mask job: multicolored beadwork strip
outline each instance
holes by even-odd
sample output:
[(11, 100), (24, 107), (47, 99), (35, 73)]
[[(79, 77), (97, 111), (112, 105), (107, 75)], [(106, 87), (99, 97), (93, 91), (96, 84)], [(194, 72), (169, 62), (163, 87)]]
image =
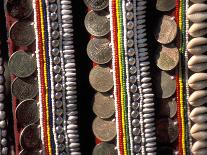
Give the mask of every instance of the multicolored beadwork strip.
[(35, 15), (36, 39), (36, 54), (38, 70), (39, 93), (40, 113), (41, 134), (46, 154), (50, 155), (57, 154), (80, 154), (79, 143), (79, 137), (77, 129), (77, 118), (76, 73), (74, 56), (72, 27), (71, 2), (70, 0), (38, 0), (34, 1)]
[(152, 91), (149, 74), (149, 65), (150, 65), (147, 46), (146, 31), (146, 26), (145, 22), (146, 18), (145, 12), (146, 6), (146, 1), (134, 0), (128, 0), (124, 1), (118, 0), (110, 0), (109, 5), (111, 16), (111, 32), (113, 63), (114, 88), (115, 104), (116, 110), (117, 140), (118, 154), (122, 155), (135, 154), (139, 153), (143, 154), (154, 153), (156, 152), (156, 139), (155, 135), (154, 112), (154, 104), (153, 99), (154, 95)]

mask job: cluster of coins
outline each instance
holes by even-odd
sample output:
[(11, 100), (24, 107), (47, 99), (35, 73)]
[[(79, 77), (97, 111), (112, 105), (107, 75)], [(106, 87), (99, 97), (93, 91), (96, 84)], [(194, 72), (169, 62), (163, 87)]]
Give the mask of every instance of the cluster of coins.
[[(18, 123), (13, 125), (17, 127), (16, 128), (17, 137), (15, 137), (16, 145), (16, 153), (23, 155), (36, 154), (40, 154), (41, 140), (40, 134), (39, 119), (39, 110), (38, 103), (35, 98), (38, 94), (38, 84), (36, 74), (36, 64), (34, 52), (35, 39), (35, 35), (33, 21), (33, 9), (31, 0), (22, 0), (18, 1), (7, 1), (7, 10), (8, 16), (7, 21), (12, 21), (9, 32), (9, 37), (11, 41), (9, 48), (11, 54), (8, 65), (12, 80), (11, 88), (11, 92), (13, 96), (13, 110), (15, 110), (14, 120)], [(23, 150), (19, 153), (19, 144)], [(19, 130), (21, 133), (19, 138)]]
[(94, 97), (93, 106), (93, 111), (98, 116), (94, 119), (92, 127), (94, 134), (98, 140), (103, 141), (96, 145), (93, 151), (93, 155), (115, 155), (116, 153), (114, 144), (110, 143), (116, 136), (116, 124), (114, 120), (115, 107), (114, 103), (114, 99), (112, 94), (113, 82), (113, 78), (110, 67), (111, 63), (112, 55), (112, 50), (110, 46), (109, 34), (110, 30), (110, 21), (108, 17), (109, 14), (108, 9), (108, 0), (94, 1), (89, 0), (85, 0), (85, 3), (90, 10), (86, 15), (84, 23), (87, 30), (92, 36), (87, 46), (87, 52), (88, 56), (93, 62), (95, 67), (90, 71), (89, 77), (89, 81), (91, 85), (97, 92)]
[(178, 129), (176, 117), (177, 107), (175, 95), (176, 87), (175, 73), (175, 69), (178, 64), (179, 60), (179, 52), (174, 42), (177, 34), (177, 25), (173, 17), (165, 14), (172, 14), (172, 10), (175, 8), (176, 2), (175, 0), (157, 0), (156, 8), (161, 14), (161, 18), (159, 19), (154, 32), (155, 37), (159, 45), (158, 46), (155, 56), (155, 62), (157, 67), (154, 72), (154, 79), (155, 87), (156, 99), (158, 103), (157, 111), (158, 115), (157, 125), (156, 130), (157, 128), (157, 139), (159, 146), (158, 150), (158, 154), (173, 154), (173, 151), (176, 155), (178, 152), (171, 147), (172, 145), (176, 140), (178, 136)]
[(193, 124), (190, 130), (191, 136), (193, 137), (194, 141), (193, 145), (191, 149), (192, 154), (196, 155), (199, 154), (207, 154), (207, 125), (206, 121), (207, 109), (206, 105), (207, 101), (207, 89), (206, 91), (207, 83), (207, 75), (206, 71), (207, 67), (207, 55), (205, 54), (207, 50), (207, 40), (206, 36), (207, 32), (207, 25), (206, 21), (207, 17), (207, 3), (206, 5), (207, 0), (191, 0), (191, 5), (187, 11), (187, 17), (190, 22), (189, 35), (192, 37), (187, 46), (188, 51), (190, 55), (190, 59), (188, 61), (188, 67), (190, 71), (190, 76), (188, 80), (188, 84), (191, 89), (191, 94), (188, 99), (189, 103), (192, 107), (192, 110), (189, 116)]

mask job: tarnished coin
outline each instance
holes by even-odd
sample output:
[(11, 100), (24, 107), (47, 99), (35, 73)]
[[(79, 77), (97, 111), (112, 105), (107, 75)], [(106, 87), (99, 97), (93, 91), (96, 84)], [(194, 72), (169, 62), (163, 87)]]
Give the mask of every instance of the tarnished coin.
[(168, 99), (162, 99), (161, 103), (159, 105), (159, 109), (158, 114), (161, 116), (173, 118), (176, 114), (177, 112), (177, 104), (175, 98), (172, 98)]
[(109, 62), (112, 58), (112, 50), (110, 46), (109, 47), (110, 41), (106, 38), (95, 38), (90, 40), (87, 46), (87, 53), (89, 58), (94, 62), (98, 64), (104, 64)]
[(41, 144), (41, 140), (40, 129), (39, 129), (37, 124), (31, 124), (27, 126), (22, 130), (20, 137), (20, 144), (22, 148), (28, 150), (32, 151), (37, 149), (39, 148)]
[(177, 65), (179, 61), (179, 52), (176, 46), (175, 46), (171, 44), (172, 45), (163, 45), (159, 47), (156, 53), (156, 63), (158, 67), (162, 70), (164, 70), (168, 71), (174, 69)]
[(22, 100), (34, 98), (38, 93), (38, 85), (37, 78), (31, 77), (27, 78), (23, 78), (25, 79), (18, 78), (14, 78), (16, 79), (12, 82), (11, 89), (12, 95), (16, 97), (18, 99), (22, 101)]
[(12, 54), (9, 60), (9, 62), (8, 66), (11, 73), (18, 77), (19, 77), (23, 78), (28, 77), (34, 73), (36, 69), (36, 62), (34, 56), (32, 56), (23, 51), (16, 51), (16, 52)]
[(104, 94), (97, 92), (94, 97), (93, 110), (94, 113), (99, 117), (104, 119), (105, 118), (109, 118), (114, 115), (115, 110), (114, 101), (113, 97), (110, 97), (110, 94)]
[(18, 21), (16, 22), (11, 26), (9, 34), (10, 38), (16, 46), (27, 46), (31, 44), (35, 41), (35, 37), (34, 24), (32, 22), (24, 21)]
[(176, 88), (176, 82), (175, 78), (166, 72), (164, 71), (159, 71), (161, 72), (157, 72), (155, 79), (156, 80), (155, 84), (156, 92), (156, 96), (159, 98), (168, 98), (172, 96), (175, 92)]
[(178, 128), (177, 121), (173, 121), (172, 119), (168, 118), (161, 118), (163, 119), (159, 119), (157, 122), (156, 128), (157, 132), (157, 138), (158, 142), (163, 143), (172, 143), (177, 139), (178, 135)]
[(157, 0), (156, 7), (157, 10), (162, 11), (169, 11), (173, 9), (174, 7), (175, 9), (176, 4), (176, 0)]
[(90, 34), (98, 37), (103, 36), (104, 36), (110, 32), (110, 22), (108, 18), (107, 17), (107, 12), (103, 11), (99, 12), (89, 11), (91, 12), (88, 12), (85, 18), (84, 23), (87, 30)]
[(117, 153), (115, 149), (115, 145), (113, 144), (108, 143), (104, 142), (103, 142), (99, 144), (98, 144), (94, 147), (92, 155), (116, 155)]
[(7, 9), (9, 14), (14, 18), (20, 19), (24, 19), (31, 16), (33, 12), (32, 1), (33, 0), (20, 0), (16, 1), (11, 1), (13, 2), (8, 1), (7, 4)]
[(87, 6), (88, 7), (93, 10), (95, 11), (99, 11), (105, 9), (107, 6), (108, 8), (109, 0), (84, 0), (84, 1)]
[(98, 117), (96, 117), (93, 122), (92, 128), (93, 130), (93, 132), (96, 137), (97, 138), (102, 141), (107, 142), (105, 141), (110, 141), (114, 139), (116, 135), (116, 126), (115, 121), (112, 121), (104, 120)]
[(28, 99), (23, 101), (17, 106), (16, 111), (16, 118), (19, 124), (26, 126), (27, 125), (37, 122), (39, 119), (39, 109), (37, 103), (37, 101), (32, 99)]
[(162, 44), (167, 44), (172, 42), (175, 38), (177, 34), (177, 26), (175, 21), (174, 18), (173, 18), (169, 16), (166, 15), (162, 16), (160, 20), (159, 20), (157, 25), (155, 29), (155, 37), (158, 42)]
[(34, 151), (26, 150), (23, 149), (19, 154), (20, 155), (45, 155), (43, 154), (38, 150)]
[(112, 89), (113, 87), (113, 77), (111, 71), (110, 73), (110, 68), (106, 67), (103, 67), (97, 66), (93, 68), (90, 72), (89, 77), (89, 81), (91, 85), (96, 91), (101, 92), (106, 92)]

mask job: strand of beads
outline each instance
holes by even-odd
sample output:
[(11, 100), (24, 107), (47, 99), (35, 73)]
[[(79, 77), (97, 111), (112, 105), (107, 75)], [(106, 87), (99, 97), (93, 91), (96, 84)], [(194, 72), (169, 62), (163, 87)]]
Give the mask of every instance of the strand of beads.
[(116, 122), (117, 140), (117, 151), (119, 155), (123, 155), (123, 151), (122, 134), (122, 128), (120, 114), (120, 108), (118, 103), (120, 102), (119, 97), (119, 93), (118, 91), (119, 87), (117, 75), (118, 69), (117, 56), (116, 51), (117, 53), (117, 44), (116, 40), (117, 38), (116, 33), (117, 35), (116, 29), (117, 31), (116, 24), (116, 5), (115, 0), (109, 0), (109, 9), (111, 18), (110, 19), (111, 38), (112, 50), (112, 64), (113, 70), (114, 88), (114, 95), (115, 109), (116, 115), (115, 113), (116, 118)]
[(66, 114), (67, 114), (66, 118), (67, 132), (69, 151), (71, 155), (76, 154), (76, 155), (81, 154), (80, 152), (80, 148), (78, 130), (77, 120), (78, 118), (77, 105), (76, 78), (75, 57), (74, 53), (73, 36), (73, 31), (72, 22), (73, 24), (72, 7), (71, 0), (61, 0), (61, 15), (62, 21), (63, 51), (64, 63), (65, 75), (63, 75), (67, 78), (65, 79), (66, 99)]
[[(207, 137), (205, 136), (207, 132), (206, 127), (206, 123), (205, 119), (206, 115), (206, 105), (205, 107), (206, 101), (207, 91), (205, 90), (206, 86), (206, 57), (205, 53), (206, 51), (205, 47), (207, 42), (206, 34), (203, 30), (202, 26), (206, 27), (206, 16), (205, 16), (207, 9), (206, 10), (207, 5), (205, 0), (201, 1), (191, 0), (191, 6), (188, 8), (187, 0), (186, 2), (187, 16), (190, 22), (190, 28), (187, 20), (186, 25), (186, 29), (191, 37), (189, 42), (187, 42), (188, 37), (186, 32), (187, 50), (185, 54), (188, 67), (190, 76), (188, 80), (188, 84), (191, 89), (192, 93), (187, 95), (189, 104), (192, 106), (192, 110), (189, 116), (193, 124), (190, 130), (190, 133), (194, 141), (191, 148), (191, 154), (207, 154), (207, 142), (206, 144)], [(190, 57), (188, 61), (188, 53)], [(187, 94), (189, 91), (187, 87)], [(190, 140), (190, 147), (191, 145), (191, 138)], [(188, 73), (186, 77), (188, 79)], [(197, 18), (194, 17), (197, 16)]]
[(5, 103), (5, 93), (4, 95), (5, 90), (4, 81), (5, 81), (4, 76), (4, 63), (2, 55), (1, 45), (2, 43), (0, 39), (0, 151), (2, 155), (7, 155), (8, 153), (7, 142), (7, 138), (6, 140), (7, 134), (6, 127), (7, 125), (6, 120)]
[[(126, 80), (127, 90), (126, 88), (127, 94), (127, 99), (128, 113), (129, 133), (130, 151), (132, 151), (128, 154), (133, 154), (133, 133), (132, 135), (134, 129), (132, 128), (131, 119), (131, 117), (132, 113), (135, 118), (136, 116), (136, 108), (135, 111), (133, 111), (130, 109), (132, 108), (131, 103), (132, 97), (131, 89), (132, 85), (129, 83), (134, 83), (132, 82), (133, 80), (131, 75), (130, 77), (129, 68), (129, 67), (135, 64), (135, 60), (133, 56), (135, 54), (133, 53), (127, 52), (130, 51), (129, 46), (128, 48), (127, 43), (128, 39), (134, 38), (133, 37), (133, 23), (130, 19), (133, 17), (129, 18), (127, 15), (131, 13), (132, 13), (130, 9), (132, 8), (127, 8), (125, 7), (129, 5), (127, 4), (132, 2), (128, 1), (123, 1), (122, 7), (123, 13), (123, 17), (124, 35), (124, 45), (125, 57), (126, 75)], [(136, 77), (134, 77), (135, 79), (136, 82)]]
[(146, 12), (145, 10), (147, 1), (143, 0), (138, 0), (137, 5), (136, 12), (137, 18), (136, 16), (137, 22), (137, 34), (136, 32), (137, 37), (138, 55), (140, 63), (139, 62), (140, 68), (140, 74), (138, 74), (138, 80), (140, 77), (141, 85), (141, 90), (144, 96), (140, 96), (140, 119), (142, 136), (142, 140), (144, 151), (142, 148), (142, 154), (145, 154), (144, 150), (145, 152), (146, 150), (146, 154), (156, 153), (156, 145), (155, 128), (155, 124), (154, 119), (155, 121), (154, 115), (155, 117), (154, 110), (154, 103), (153, 99), (154, 95), (152, 91), (151, 85), (152, 86), (150, 74), (149, 70), (150, 68), (150, 64), (149, 60), (147, 44), (146, 31)]

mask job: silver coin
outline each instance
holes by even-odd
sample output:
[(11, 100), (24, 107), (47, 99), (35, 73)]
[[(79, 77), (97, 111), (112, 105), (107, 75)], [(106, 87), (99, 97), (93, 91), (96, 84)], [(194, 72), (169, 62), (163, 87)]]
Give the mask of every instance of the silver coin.
[(93, 110), (94, 113), (99, 117), (104, 119), (109, 118), (113, 116), (115, 112), (114, 99), (109, 95), (111, 94), (106, 94), (106, 93), (104, 94), (97, 92), (94, 97)]
[(16, 118), (18, 123), (24, 126), (37, 122), (39, 119), (39, 109), (37, 103), (37, 101), (32, 99), (28, 99), (23, 101), (17, 106), (16, 111)]
[(34, 151), (28, 150), (24, 150), (24, 149), (18, 154), (21, 155), (45, 155), (38, 150)]
[(158, 22), (158, 25), (157, 23), (156, 28), (154, 34), (157, 41), (162, 44), (168, 44), (172, 42), (176, 37), (177, 33), (177, 25), (174, 19), (170, 16), (165, 15), (163, 16), (162, 16)]
[(9, 33), (10, 38), (16, 46), (27, 46), (31, 44), (35, 41), (35, 35), (34, 26), (32, 22), (24, 21), (18, 21), (14, 23), (11, 27)]
[(113, 87), (113, 77), (111, 71), (110, 73), (110, 68), (106, 67), (103, 67), (97, 66), (93, 68), (90, 72), (89, 77), (89, 81), (91, 85), (96, 91), (101, 92), (105, 92), (110, 91)]
[(177, 106), (176, 99), (174, 98), (170, 98), (168, 99), (162, 99), (162, 101), (160, 101), (158, 115), (166, 117), (168, 117), (172, 118), (176, 115), (177, 111)]
[(90, 34), (98, 37), (107, 35), (110, 31), (110, 22), (108, 18), (106, 17), (108, 14), (108, 13), (104, 11), (98, 12), (97, 12), (92, 11), (88, 12), (85, 18), (84, 23), (87, 30)]
[(14, 18), (21, 19), (25, 19), (31, 16), (33, 12), (32, 1), (30, 0), (21, 0), (19, 1), (7, 1), (7, 9), (9, 14)]
[(166, 72), (164, 71), (160, 71), (162, 72), (157, 72), (155, 79), (156, 80), (155, 82), (156, 96), (159, 98), (168, 98), (170, 97), (175, 93), (176, 89), (176, 81), (174, 76), (172, 76)]
[(115, 149), (115, 145), (113, 144), (108, 143), (104, 142), (101, 143), (96, 145), (94, 149), (93, 148), (93, 152), (92, 155), (116, 155), (117, 153)]
[(23, 51), (16, 51), (16, 52), (12, 54), (9, 60), (8, 66), (11, 73), (18, 77), (19, 77), (23, 78), (28, 77), (34, 73), (36, 69), (36, 62), (34, 58), (34, 56), (32, 56)]
[(36, 78), (32, 77), (22, 79), (17, 77), (17, 79), (16, 77), (12, 83), (11, 88), (12, 95), (14, 96), (21, 101), (26, 99), (30, 99), (35, 97), (38, 93), (38, 83)]
[(174, 7), (175, 9), (176, 4), (176, 0), (157, 0), (156, 7), (157, 10), (162, 11), (169, 11), (173, 9)]
[(94, 62), (98, 64), (104, 64), (109, 62), (112, 58), (112, 50), (110, 46), (109, 47), (110, 41), (106, 38), (93, 38), (95, 39), (91, 39), (88, 44), (87, 49), (87, 53), (90, 59)]
[(37, 124), (31, 124), (27, 126), (22, 130), (22, 131), (20, 135), (20, 144), (22, 148), (28, 150), (33, 151), (39, 148), (41, 144), (40, 127), (39, 129)]
[(84, 1), (87, 6), (88, 7), (93, 10), (95, 11), (99, 11), (105, 9), (107, 6), (108, 8), (109, 2), (109, 0), (84, 0)]

